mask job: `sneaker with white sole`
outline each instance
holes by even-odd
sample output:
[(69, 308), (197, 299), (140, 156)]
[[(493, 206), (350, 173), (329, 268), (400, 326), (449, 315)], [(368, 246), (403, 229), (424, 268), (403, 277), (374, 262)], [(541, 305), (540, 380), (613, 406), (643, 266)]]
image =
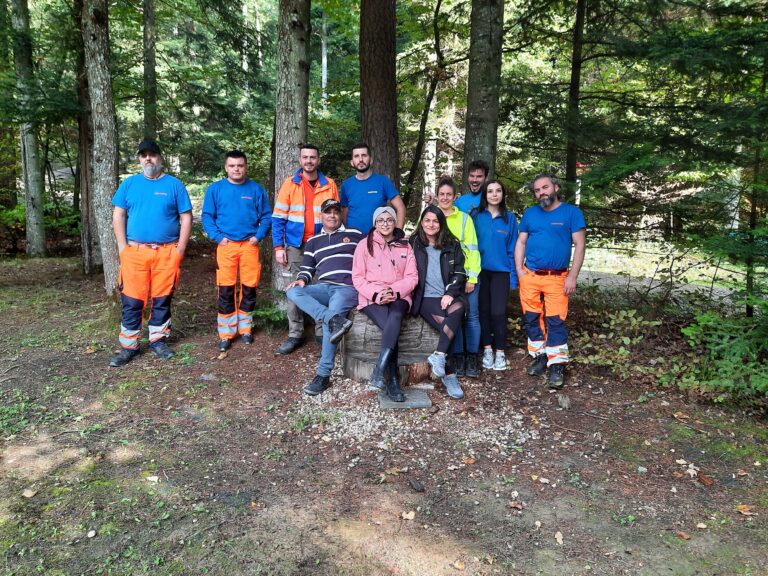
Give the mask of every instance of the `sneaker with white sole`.
[(446, 354), (441, 354), (437, 352), (433, 352), (427, 359), (430, 365), (433, 372), (438, 378), (443, 378), (446, 374), (445, 370), (446, 360)]
[(497, 371), (501, 371), (506, 370), (507, 366), (506, 359), (504, 351), (498, 350), (495, 355), (495, 361), (494, 359), (493, 369)]
[(482, 367), (485, 369), (494, 369), (494, 353), (492, 349), (484, 349), (483, 353), (482, 362)]

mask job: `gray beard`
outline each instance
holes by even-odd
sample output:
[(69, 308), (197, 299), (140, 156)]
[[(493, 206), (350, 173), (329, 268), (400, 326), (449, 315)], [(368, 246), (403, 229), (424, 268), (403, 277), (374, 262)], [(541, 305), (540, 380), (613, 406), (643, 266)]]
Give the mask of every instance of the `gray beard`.
[(539, 205), (543, 208), (548, 208), (554, 203), (555, 199), (553, 196), (544, 196), (539, 199)]
[(144, 176), (147, 178), (152, 179), (158, 177), (163, 171), (163, 166), (161, 162), (160, 164), (156, 165), (146, 165), (142, 167)]

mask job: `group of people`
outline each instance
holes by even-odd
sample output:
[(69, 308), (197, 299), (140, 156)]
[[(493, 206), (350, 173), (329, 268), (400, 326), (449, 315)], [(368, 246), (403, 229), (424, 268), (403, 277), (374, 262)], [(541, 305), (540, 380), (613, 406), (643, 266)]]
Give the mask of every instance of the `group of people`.
[[(315, 396), (329, 388), (337, 345), (353, 325), (346, 315), (355, 306), (382, 330), (381, 346), (369, 383), (373, 389), (385, 390), (391, 401), (405, 401), (398, 370), (398, 341), (405, 315), (422, 316), (439, 334), (436, 350), (426, 359), (452, 398), (464, 397), (458, 376), (478, 377), (480, 364), (487, 370), (506, 370), (507, 306), (510, 290), (519, 287), (531, 362), (526, 372), (539, 377), (547, 372), (550, 389), (562, 388), (568, 355), (566, 320), (569, 296), (574, 292), (585, 252), (586, 225), (580, 209), (559, 199), (560, 182), (553, 174), (539, 174), (529, 184), (537, 203), (525, 211), (518, 227), (515, 215), (506, 208), (504, 184), (488, 179), (489, 167), (483, 160), (470, 163), (466, 194), (460, 194), (452, 178), (444, 177), (438, 182), (434, 205), (429, 198), (409, 239), (404, 232), (405, 206), (389, 178), (374, 172), (370, 147), (363, 142), (352, 147), (350, 164), (356, 173), (342, 183), (340, 194), (334, 181), (319, 171), (320, 155), (316, 145), (301, 145), (298, 170), (281, 184), (272, 210), (264, 187), (247, 178), (247, 156), (236, 149), (225, 154), (225, 177), (206, 189), (201, 218), (205, 233), (215, 244), (219, 351), (226, 352), (238, 336), (243, 344), (252, 344), (252, 319), (261, 272), (259, 244), (271, 230), (276, 262), (291, 279), (286, 288), (289, 332), (277, 353), (290, 354), (303, 344), (305, 313), (315, 320), (321, 353), (315, 376), (303, 390)], [(170, 303), (192, 227), (191, 202), (181, 181), (165, 173), (158, 143), (145, 139), (136, 150), (143, 173), (126, 178), (114, 196), (113, 225), (120, 255), (119, 288), (122, 300), (120, 350), (109, 365), (124, 366), (139, 353), (139, 338), (145, 306), (150, 305), (149, 330), (150, 350), (164, 360), (174, 356), (166, 341), (170, 327)]]

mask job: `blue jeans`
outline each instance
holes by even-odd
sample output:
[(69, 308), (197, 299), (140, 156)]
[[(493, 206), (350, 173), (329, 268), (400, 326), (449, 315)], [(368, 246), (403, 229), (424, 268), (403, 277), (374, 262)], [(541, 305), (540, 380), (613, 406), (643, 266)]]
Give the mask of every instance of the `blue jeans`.
[(325, 283), (318, 283), (305, 286), (292, 288), (286, 292), (287, 298), (303, 311), (312, 317), (318, 324), (322, 324), (323, 330), (323, 339), (321, 355), (317, 370), (318, 376), (330, 376), (333, 366), (337, 346), (330, 343), (330, 334), (328, 322), (332, 317), (338, 314), (346, 316), (349, 311), (357, 305), (358, 301), (357, 291), (351, 286), (334, 285)]
[(476, 283), (474, 290), (470, 293), (465, 293), (465, 297), (467, 302), (467, 308), (465, 320), (456, 334), (454, 340), (453, 351), (456, 355), (465, 353), (464, 339), (466, 338), (466, 353), (473, 354), (478, 353), (481, 331), (479, 317), (479, 283)]

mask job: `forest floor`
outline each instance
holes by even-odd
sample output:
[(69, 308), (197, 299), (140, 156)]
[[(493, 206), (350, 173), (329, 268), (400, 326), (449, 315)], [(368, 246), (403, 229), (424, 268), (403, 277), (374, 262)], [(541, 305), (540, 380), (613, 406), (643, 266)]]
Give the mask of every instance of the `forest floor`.
[(187, 259), (175, 304), (174, 359), (163, 363), (146, 352), (121, 370), (107, 367), (116, 342), (118, 307), (105, 296), (99, 279), (83, 279), (77, 259), (0, 260), (0, 573), (62, 575), (88, 574), (365, 575), (595, 574), (696, 575), (768, 574), (768, 425), (761, 414), (711, 403), (659, 385), (657, 369), (685, 347), (677, 326), (666, 324), (634, 332), (632, 362), (650, 369), (636, 370), (623, 361), (585, 362), (583, 348), (619, 316), (605, 308), (606, 294), (591, 289), (575, 300), (570, 320), (575, 356), (563, 395), (549, 393), (542, 380), (525, 376), (522, 333), (511, 331), (510, 369), (464, 380), (465, 400), (451, 400), (439, 386), (428, 392), (434, 406), (428, 410), (379, 410), (375, 393), (338, 375), (331, 390), (315, 399), (302, 394), (302, 386), (313, 376), (319, 350), (313, 341), (288, 357), (274, 355), (285, 333), (258, 331), (251, 348), (237, 342), (224, 359), (216, 354), (213, 267), (210, 249), (196, 247)]

